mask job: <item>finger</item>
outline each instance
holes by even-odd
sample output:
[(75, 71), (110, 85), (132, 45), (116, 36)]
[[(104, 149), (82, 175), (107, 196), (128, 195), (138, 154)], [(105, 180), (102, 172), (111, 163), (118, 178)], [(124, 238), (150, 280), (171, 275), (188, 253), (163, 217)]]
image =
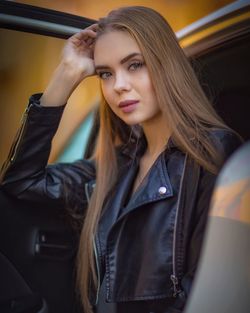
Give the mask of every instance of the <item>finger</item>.
[(83, 30), (82, 30), (74, 35), (73, 34), (73, 38), (76, 38), (80, 40), (85, 40), (89, 37), (94, 38), (96, 37), (96, 32), (92, 31), (94, 30), (89, 29), (85, 29)]
[(94, 40), (93, 38), (89, 38), (85, 41), (88, 46), (93, 44)]
[(84, 29), (92, 29), (96, 31), (98, 27), (98, 23), (93, 23), (95, 24), (92, 24), (89, 26)]
[(96, 24), (93, 24), (87, 28), (91, 29), (96, 32), (97, 31), (99, 26), (98, 27), (98, 23), (94, 23)]
[(95, 38), (96, 37), (96, 33), (92, 30), (88, 29), (89, 30), (86, 29), (82, 30), (76, 33), (68, 39), (72, 40), (76, 39), (80, 40), (84, 40), (89, 37)]
[(76, 38), (70, 38), (70, 40), (74, 45), (79, 46), (82, 44), (82, 41)]
[(95, 33), (95, 36), (98, 29), (98, 24), (96, 23), (94, 24), (93, 24), (86, 28), (80, 31), (80, 33), (85, 34), (89, 33), (91, 37), (92, 34), (94, 36)]

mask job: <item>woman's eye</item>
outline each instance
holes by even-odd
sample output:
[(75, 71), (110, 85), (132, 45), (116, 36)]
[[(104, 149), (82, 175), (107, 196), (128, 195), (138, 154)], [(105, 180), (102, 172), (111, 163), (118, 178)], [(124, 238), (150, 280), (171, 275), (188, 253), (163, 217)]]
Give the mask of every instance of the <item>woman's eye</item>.
[(129, 70), (133, 70), (132, 71), (142, 67), (143, 66), (143, 62), (135, 62), (129, 65)]
[(104, 80), (109, 78), (111, 75), (111, 73), (109, 72), (102, 72), (98, 73), (98, 75), (101, 79), (105, 79)]

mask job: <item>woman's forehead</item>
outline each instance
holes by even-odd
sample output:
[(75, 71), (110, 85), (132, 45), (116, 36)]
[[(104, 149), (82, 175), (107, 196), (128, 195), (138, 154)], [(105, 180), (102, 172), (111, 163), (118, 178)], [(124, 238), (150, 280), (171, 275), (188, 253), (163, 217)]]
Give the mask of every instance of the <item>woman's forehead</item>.
[(127, 32), (123, 31), (112, 30), (99, 36), (96, 41), (94, 49), (94, 58), (95, 62), (108, 61), (112, 60), (112, 58), (119, 58), (123, 59), (125, 57), (129, 54), (136, 53), (142, 53), (137, 43), (133, 37)]

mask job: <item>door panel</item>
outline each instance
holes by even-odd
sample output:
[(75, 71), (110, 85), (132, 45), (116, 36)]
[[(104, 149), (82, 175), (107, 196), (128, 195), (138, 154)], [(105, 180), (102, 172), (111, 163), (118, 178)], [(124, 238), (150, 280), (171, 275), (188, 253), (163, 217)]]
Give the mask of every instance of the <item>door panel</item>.
[[(1, 204), (0, 215), (1, 226), (0, 231), (0, 269), (1, 273), (0, 286), (0, 312), (6, 309), (8, 313), (17, 311), (8, 311), (7, 308), (11, 301), (19, 299), (19, 306), (24, 305), (26, 308), (33, 303), (36, 308), (34, 312), (38, 312), (37, 308), (42, 308), (42, 300), (47, 308), (47, 312), (76, 312), (75, 279), (75, 258), (77, 247), (77, 237), (68, 223), (66, 218), (60, 208), (50, 207), (45, 207), (13, 199), (0, 190), (0, 202)], [(26, 309), (20, 312), (27, 313)]]

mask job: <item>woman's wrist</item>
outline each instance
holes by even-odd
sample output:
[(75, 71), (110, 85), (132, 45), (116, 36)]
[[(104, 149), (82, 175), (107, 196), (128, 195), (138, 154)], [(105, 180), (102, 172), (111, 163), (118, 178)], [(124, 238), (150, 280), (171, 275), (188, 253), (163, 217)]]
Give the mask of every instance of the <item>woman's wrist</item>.
[(66, 104), (70, 96), (84, 78), (88, 76), (84, 74), (84, 71), (74, 68), (67, 63), (61, 62), (56, 69), (40, 100), (41, 106), (60, 106)]

